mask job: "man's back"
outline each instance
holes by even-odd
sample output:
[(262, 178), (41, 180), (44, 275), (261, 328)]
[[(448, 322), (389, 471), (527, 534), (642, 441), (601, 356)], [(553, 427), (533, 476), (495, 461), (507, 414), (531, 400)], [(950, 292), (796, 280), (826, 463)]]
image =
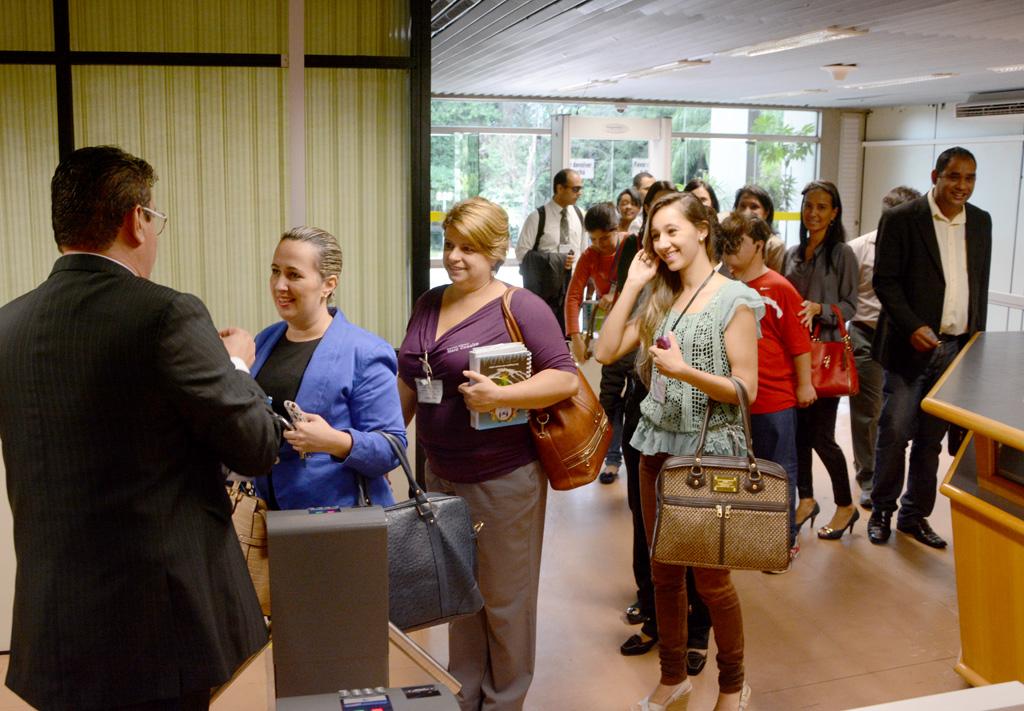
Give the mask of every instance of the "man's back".
[(266, 639), (262, 619), (231, 524), (219, 463), (248, 474), (264, 474), (277, 452), (277, 432), (256, 384), (235, 371), (200, 301), (135, 276), (116, 263), (94, 255), (62, 256), (44, 285), (0, 309), (0, 423), (18, 561), (9, 687), (39, 708), (82, 708), (120, 705), (176, 696), (222, 683)]

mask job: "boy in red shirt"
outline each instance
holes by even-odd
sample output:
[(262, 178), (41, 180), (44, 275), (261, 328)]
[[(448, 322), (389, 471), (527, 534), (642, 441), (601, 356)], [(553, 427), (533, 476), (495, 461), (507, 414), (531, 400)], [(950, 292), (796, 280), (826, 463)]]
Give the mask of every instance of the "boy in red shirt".
[[(758, 342), (758, 394), (751, 406), (751, 420), (753, 444), (756, 456), (779, 463), (788, 473), (792, 504), (791, 522), (795, 514), (797, 469), (796, 438), (796, 408), (809, 406), (817, 398), (811, 380), (809, 331), (801, 324), (799, 316), (803, 299), (788, 280), (765, 265), (765, 247), (772, 234), (770, 226), (761, 219), (746, 213), (733, 212), (722, 222), (719, 245), (723, 260), (734, 276), (759, 293), (766, 300), (766, 312), (760, 323), (762, 335)], [(796, 543), (796, 526), (791, 524), (791, 558), (799, 549)]]
[[(618, 245), (624, 234), (618, 231), (618, 216), (615, 206), (610, 202), (596, 204), (588, 209), (584, 218), (584, 228), (589, 233), (591, 244), (583, 253), (578, 261), (566, 294), (564, 305), (564, 316), (567, 336), (570, 340), (572, 353), (576, 361), (581, 364), (587, 360), (587, 349), (580, 331), (579, 314), (588, 281), (593, 281), (599, 301), (597, 307), (604, 311), (609, 311), (614, 297), (609, 293), (614, 276), (615, 258)], [(600, 400), (612, 425), (613, 435), (600, 477), (601, 483), (610, 484), (616, 480), (622, 460), (621, 445), (623, 414), (622, 379), (606, 378), (603, 366), (600, 394)]]

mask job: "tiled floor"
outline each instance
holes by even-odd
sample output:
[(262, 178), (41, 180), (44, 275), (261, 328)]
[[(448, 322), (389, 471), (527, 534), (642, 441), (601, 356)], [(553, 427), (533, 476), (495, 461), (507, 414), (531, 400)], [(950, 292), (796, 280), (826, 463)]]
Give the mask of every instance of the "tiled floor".
[[(959, 649), (953, 551), (933, 551), (898, 533), (886, 547), (869, 545), (864, 515), (853, 531), (838, 542), (818, 540), (806, 527), (800, 537), (801, 553), (790, 573), (774, 577), (746, 571), (733, 574), (743, 605), (748, 680), (753, 690), (751, 710), (843, 709), (967, 687), (953, 669)], [(624, 709), (651, 689), (658, 676), (656, 652), (629, 658), (619, 655), (618, 646), (634, 629), (625, 624), (622, 609), (635, 598), (630, 565), (631, 534), (623, 479), (608, 487), (596, 484), (571, 492), (550, 493), (541, 586), (537, 673), (525, 707), (531, 711), (595, 711)], [(267, 662), (262, 659), (253, 664), (213, 706), (216, 711), (250, 711), (267, 708)], [(695, 681), (696, 693), (689, 708), (701, 711), (712, 708), (717, 690), (713, 659)], [(427, 677), (393, 649), (391, 683), (395, 685), (426, 681)], [(817, 525), (827, 524), (834, 507), (826, 474), (816, 471), (816, 492), (823, 509)], [(443, 662), (446, 656), (446, 638), (442, 628), (414, 635)], [(938, 533), (951, 540), (948, 499), (940, 496), (931, 522)], [(0, 711), (27, 708), (5, 689), (0, 692)], [(839, 442), (849, 452), (846, 411), (840, 408)], [(945, 455), (940, 465), (940, 479), (950, 461)], [(6, 669), (6, 657), (0, 657), (0, 673)]]

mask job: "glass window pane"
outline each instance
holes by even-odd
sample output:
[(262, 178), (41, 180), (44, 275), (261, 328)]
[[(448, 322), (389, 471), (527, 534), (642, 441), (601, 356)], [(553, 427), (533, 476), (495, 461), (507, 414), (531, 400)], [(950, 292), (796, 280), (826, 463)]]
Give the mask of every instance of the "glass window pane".
[(408, 0), (375, 0), (371, 3), (364, 0), (304, 0), (306, 54), (390, 56), (408, 56), (410, 51), (410, 25), (409, 4)]
[(819, 114), (815, 111), (781, 110), (752, 110), (750, 112), (750, 123), (748, 132), (752, 134), (760, 134), (806, 136), (817, 136)]
[(52, 3), (35, 0), (5, 0), (3, 4), (3, 20), (0, 24), (0, 50), (9, 51), (50, 51), (54, 50)]
[(571, 155), (572, 159), (585, 159), (594, 161), (594, 173), (592, 178), (584, 180), (584, 187), (578, 205), (583, 211), (588, 207), (600, 202), (614, 201), (619, 192), (632, 184), (632, 177), (637, 171), (632, 164), (634, 159), (649, 159), (649, 143), (645, 141), (630, 141), (587, 139), (572, 140)]
[(200, 2), (168, 2), (164, 0), (69, 0), (71, 50), (87, 51), (205, 52), (228, 53), (284, 53), (287, 46), (287, 0), (204, 0)]

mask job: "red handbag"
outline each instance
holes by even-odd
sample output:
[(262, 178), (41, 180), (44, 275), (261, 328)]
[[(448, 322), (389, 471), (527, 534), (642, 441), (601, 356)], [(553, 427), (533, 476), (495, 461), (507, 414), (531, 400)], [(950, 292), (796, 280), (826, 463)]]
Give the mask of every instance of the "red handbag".
[(816, 325), (811, 338), (811, 370), (812, 384), (819, 397), (839, 397), (856, 395), (859, 391), (859, 380), (854, 358), (852, 344), (839, 308), (834, 304), (830, 306), (836, 317), (842, 339), (833, 342), (820, 340), (821, 322)]

